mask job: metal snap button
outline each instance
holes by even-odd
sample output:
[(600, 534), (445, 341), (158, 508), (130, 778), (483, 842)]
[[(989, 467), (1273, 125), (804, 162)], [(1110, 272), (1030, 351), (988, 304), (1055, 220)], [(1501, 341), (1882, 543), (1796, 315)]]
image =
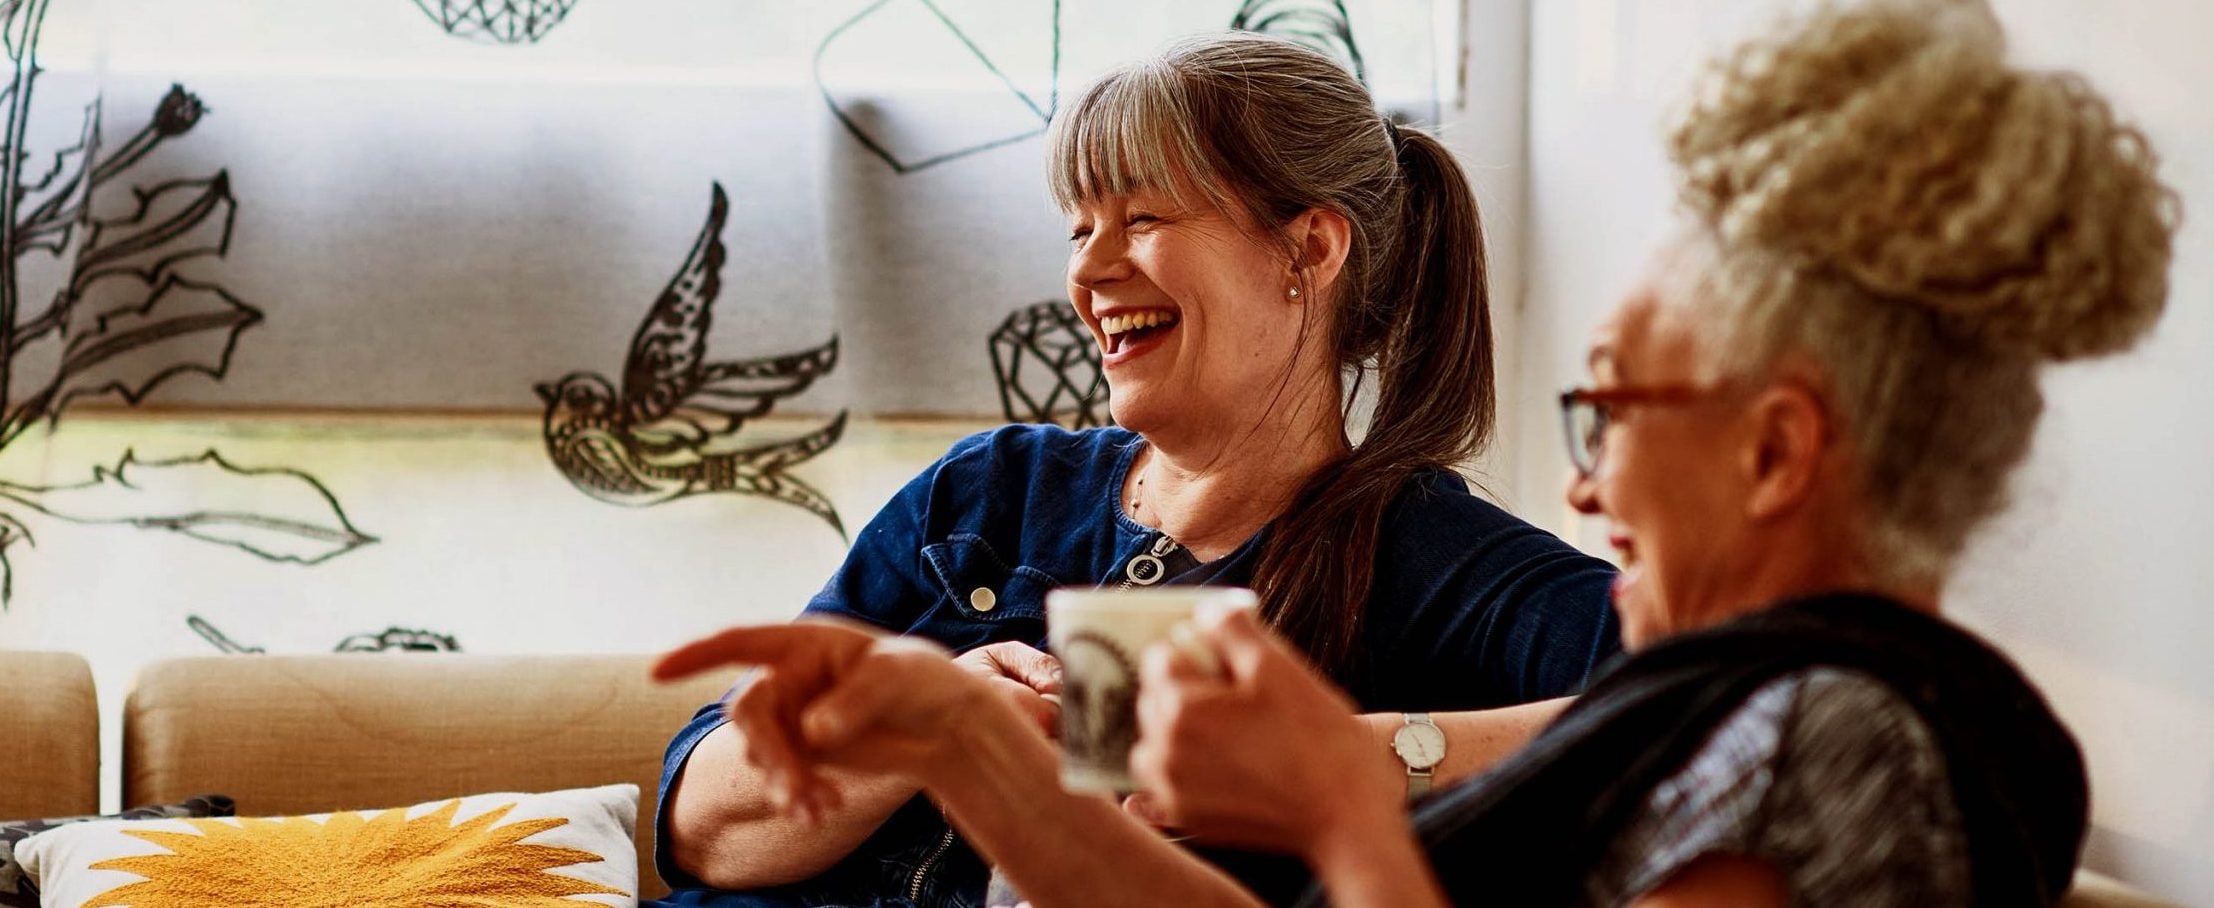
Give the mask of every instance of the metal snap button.
[(979, 587), (972, 591), (969, 597), (969, 602), (973, 609), (979, 612), (990, 612), (997, 606), (997, 595), (989, 588)]

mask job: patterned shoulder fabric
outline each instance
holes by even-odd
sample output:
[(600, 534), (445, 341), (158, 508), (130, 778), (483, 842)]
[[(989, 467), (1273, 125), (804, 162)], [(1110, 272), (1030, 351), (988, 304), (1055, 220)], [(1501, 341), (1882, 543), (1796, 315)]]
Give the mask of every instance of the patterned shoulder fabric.
[(1688, 764), (1653, 791), (1644, 814), (1614, 842), (1598, 871), (1587, 882), (1587, 905), (1619, 906), (1656, 888), (1703, 855), (1728, 854), (1760, 858), (1780, 869), (1798, 904), (1851, 905), (1967, 904), (1969, 867), (1959, 812), (1953, 801), (1942, 752), (1920, 716), (1888, 688), (1858, 672), (1816, 669), (1779, 678), (1759, 690), (1720, 727)]

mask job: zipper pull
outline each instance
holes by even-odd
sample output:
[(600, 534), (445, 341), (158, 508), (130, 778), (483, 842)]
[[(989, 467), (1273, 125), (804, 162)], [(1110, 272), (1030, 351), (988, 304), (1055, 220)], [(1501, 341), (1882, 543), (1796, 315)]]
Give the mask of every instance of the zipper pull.
[(1136, 555), (1125, 566), (1126, 583), (1136, 586), (1151, 586), (1165, 579), (1166, 567), (1163, 558), (1176, 550), (1179, 545), (1171, 538), (1162, 533), (1152, 545), (1149, 552)]

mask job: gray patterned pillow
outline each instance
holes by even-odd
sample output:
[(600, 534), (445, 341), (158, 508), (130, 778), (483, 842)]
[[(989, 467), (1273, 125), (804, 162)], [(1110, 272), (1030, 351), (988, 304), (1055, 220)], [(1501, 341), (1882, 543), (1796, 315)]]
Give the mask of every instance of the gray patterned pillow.
[(228, 796), (204, 795), (173, 804), (136, 808), (112, 815), (17, 821), (0, 821), (0, 908), (38, 908), (38, 892), (24, 877), (14, 857), (14, 848), (17, 843), (35, 834), (58, 826), (81, 821), (105, 819), (146, 819), (232, 817), (236, 806)]

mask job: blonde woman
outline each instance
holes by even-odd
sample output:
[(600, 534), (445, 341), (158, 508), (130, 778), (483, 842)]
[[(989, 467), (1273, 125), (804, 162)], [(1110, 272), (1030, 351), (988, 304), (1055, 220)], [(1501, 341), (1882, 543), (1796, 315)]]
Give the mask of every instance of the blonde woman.
[[(1300, 855), (1320, 884), (1309, 898), (1348, 905), (1502, 904), (1520, 906), (2051, 905), (2069, 885), (2086, 825), (2086, 786), (2079, 751), (2034, 689), (2001, 655), (1942, 617), (1945, 580), (1969, 535), (2004, 504), (2006, 477), (2026, 455), (2038, 416), (2040, 364), (2119, 352), (2147, 333), (2163, 309), (2176, 206), (2143, 139), (2077, 77), (2010, 67), (1996, 22), (1980, 3), (1877, 0), (1828, 7), (1725, 58), (1702, 87), (1670, 141), (1688, 223), (1597, 336), (1591, 386), (1565, 394), (1578, 509), (1606, 518), (1623, 567), (1614, 596), (1632, 652), (1520, 753), (1413, 811), (1360, 768), (1373, 756), (1344, 695), (1248, 613), (1212, 616), (1199, 633), (1219, 651), (1220, 675), (1164, 648), (1148, 655), (1135, 772), (1164, 819), (1208, 837)], [(838, 627), (737, 631), (670, 656), (671, 672), (722, 659), (766, 664), (789, 713), (741, 715), (750, 735), (785, 740), (786, 779), (805, 787), (804, 766), (857, 765), (913, 773), (1035, 904), (1256, 905), (1253, 893), (1117, 817), (1114, 807), (1057, 793), (1050, 742), (989, 704), (934, 652)]]

